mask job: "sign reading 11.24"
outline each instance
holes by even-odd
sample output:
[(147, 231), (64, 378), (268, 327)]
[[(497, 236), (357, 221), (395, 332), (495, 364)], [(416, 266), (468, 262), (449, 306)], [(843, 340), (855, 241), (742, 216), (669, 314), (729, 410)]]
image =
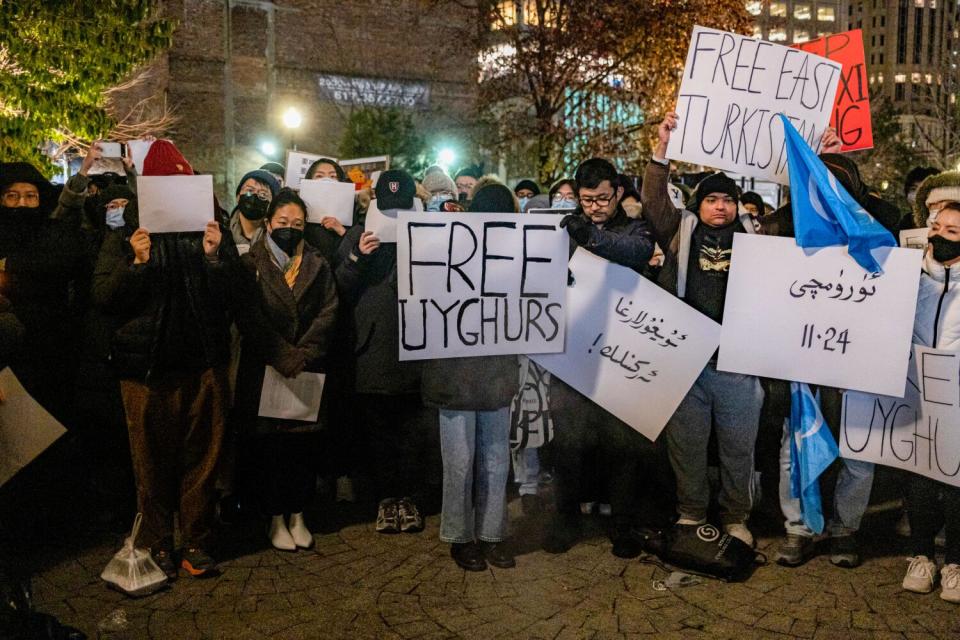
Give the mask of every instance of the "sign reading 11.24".
[(809, 349), (821, 349), (825, 351), (836, 352), (842, 355), (846, 353), (848, 344), (850, 344), (848, 329), (838, 329), (834, 327), (827, 327), (821, 330), (813, 323), (803, 325), (803, 333), (800, 346)]

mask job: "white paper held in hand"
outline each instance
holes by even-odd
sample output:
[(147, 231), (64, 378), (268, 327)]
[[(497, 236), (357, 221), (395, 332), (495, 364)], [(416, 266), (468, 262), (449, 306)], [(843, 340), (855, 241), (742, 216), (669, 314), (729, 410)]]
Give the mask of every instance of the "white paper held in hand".
[(335, 218), (345, 226), (352, 226), (354, 209), (355, 185), (349, 182), (340, 182), (324, 180), (301, 180), (300, 195), (307, 205), (307, 221), (313, 223), (320, 223), (324, 217), (331, 216)]
[(62, 435), (66, 432), (63, 426), (29, 395), (11, 369), (7, 367), (0, 371), (0, 386), (4, 399), (0, 404), (0, 486), (2, 486), (21, 469), (38, 456)]
[(179, 175), (175, 176), (137, 176), (137, 185), (139, 216), (140, 226), (152, 233), (179, 232), (203, 232), (208, 222), (214, 220), (214, 196), (211, 175), (202, 175), (190, 176)]
[(266, 366), (260, 400), (258, 415), (264, 417), (315, 422), (318, 416), (325, 380), (325, 374), (321, 373), (303, 372), (294, 378), (286, 378), (270, 366)]

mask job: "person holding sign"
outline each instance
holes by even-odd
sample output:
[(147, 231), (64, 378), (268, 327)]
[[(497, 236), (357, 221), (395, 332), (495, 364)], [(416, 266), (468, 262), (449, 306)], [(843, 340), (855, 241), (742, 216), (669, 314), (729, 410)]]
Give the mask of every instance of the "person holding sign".
[[(308, 222), (306, 229), (306, 240), (320, 251), (321, 255), (335, 268), (338, 258), (338, 249), (348, 229), (335, 216), (324, 216), (319, 223)], [(346, 183), (352, 182), (342, 167), (332, 159), (326, 158), (321, 158), (310, 164), (304, 179)], [(355, 225), (362, 224), (369, 198), (368, 191), (358, 192), (355, 198), (353, 220)], [(361, 199), (361, 193), (366, 195), (365, 201)]]
[[(603, 462), (613, 521), (611, 533), (614, 555), (626, 558), (637, 557), (641, 550), (639, 541), (630, 533), (640, 512), (636, 499), (640, 466), (649, 467), (658, 457), (656, 448), (647, 439), (558, 378), (554, 375), (551, 380), (551, 407), (556, 425), (553, 444), (557, 477), (557, 513), (544, 542), (545, 550), (552, 553), (565, 553), (579, 538), (579, 491), (586, 478), (584, 461), (596, 453)], [(576, 194), (580, 207), (564, 217), (560, 225), (569, 231), (571, 249), (582, 247), (601, 257), (639, 272), (643, 271), (653, 252), (653, 244), (645, 221), (628, 217), (621, 204), (624, 190), (615, 167), (605, 159), (593, 158), (582, 162), (575, 172)]]
[[(451, 544), (451, 556), (460, 567), (469, 571), (484, 571), (488, 563), (501, 568), (515, 567), (513, 552), (503, 542), (507, 531), (506, 486), (510, 462), (509, 433), (509, 406), (518, 389), (518, 362), (516, 356), (480, 356), (426, 361), (424, 365), (422, 391), (425, 404), (439, 410), (441, 452), (443, 464), (443, 491), (440, 539)], [(469, 210), (474, 212), (519, 213), (516, 197), (506, 186), (483, 178), (475, 187)]]
[(245, 348), (242, 353), (237, 383), (236, 410), (242, 431), (251, 444), (243, 449), (254, 453), (256, 459), (245, 466), (255, 472), (254, 483), (261, 511), (271, 516), (269, 535), (273, 547), (286, 551), (313, 547), (313, 536), (305, 525), (303, 512), (315, 490), (315, 459), (319, 448), (316, 439), (322, 416), (315, 422), (258, 417), (258, 408), (264, 383), (265, 365), (269, 365), (286, 378), (295, 378), (303, 371), (324, 371), (337, 315), (337, 293), (332, 269), (320, 253), (303, 241), (307, 206), (293, 190), (283, 188), (272, 201), (266, 215), (265, 232), (242, 259), (242, 265), (258, 280), (258, 295), (250, 303), (258, 305), (267, 322), (260, 339), (266, 349)]
[[(764, 392), (757, 377), (717, 371), (715, 357), (707, 364), (665, 428), (670, 461), (676, 474), (679, 526), (700, 525), (706, 522), (710, 494), (707, 473), (707, 446), (711, 430), (715, 427), (719, 453), (721, 487), (719, 499), (724, 531), (752, 546), (753, 537), (746, 525), (752, 506), (751, 488), (754, 466), (754, 450)], [(675, 207), (670, 200), (668, 189), (669, 163), (665, 158), (672, 131), (676, 128), (678, 115), (670, 112), (659, 125), (658, 140), (653, 157), (646, 167), (642, 188), (642, 206), (656, 242), (664, 251), (664, 263), (657, 280), (661, 286), (716, 322), (722, 322), (727, 281), (729, 273), (734, 232), (756, 233), (749, 213), (738, 214), (739, 189), (734, 181), (722, 173), (710, 174), (698, 184), (688, 210)]]
[(250, 246), (258, 241), (263, 233), (263, 220), (272, 199), (280, 189), (279, 183), (270, 172), (262, 170), (257, 170), (246, 173), (241, 179), (236, 190), (236, 204), (230, 219), (230, 229), (239, 252), (242, 254), (249, 250)]
[[(904, 589), (919, 593), (932, 592), (937, 568), (935, 562), (935, 538), (941, 524), (945, 523), (946, 543), (945, 563), (940, 571), (941, 599), (960, 605), (960, 487), (950, 485), (916, 474), (910, 474), (907, 507), (911, 529), (910, 544), (912, 555), (902, 585)], [(940, 349), (960, 350), (960, 222), (960, 202), (950, 202), (943, 206), (931, 227), (928, 247), (924, 256), (913, 335), (913, 343)]]
[[(229, 406), (227, 368), (230, 357), (231, 310), (242, 320), (244, 309), (234, 302), (247, 297), (236, 294), (238, 257), (229, 232), (214, 220), (214, 202), (209, 202), (209, 221), (202, 233), (152, 233), (141, 227), (128, 238), (122, 233), (109, 234), (101, 248), (94, 276), (94, 301), (104, 312), (115, 317), (118, 327), (114, 334), (112, 361), (121, 380), (121, 393), (126, 413), (139, 510), (144, 515), (141, 541), (150, 548), (159, 566), (173, 579), (177, 574), (173, 545), (173, 512), (179, 512), (182, 543), (181, 566), (194, 577), (214, 574), (216, 564), (207, 551), (212, 543), (216, 475), (226, 427), (226, 413)], [(192, 168), (171, 144), (167, 147), (156, 142), (144, 162), (144, 175), (192, 175)], [(170, 194), (171, 209), (176, 206), (176, 194)], [(128, 214), (135, 227), (140, 222)]]

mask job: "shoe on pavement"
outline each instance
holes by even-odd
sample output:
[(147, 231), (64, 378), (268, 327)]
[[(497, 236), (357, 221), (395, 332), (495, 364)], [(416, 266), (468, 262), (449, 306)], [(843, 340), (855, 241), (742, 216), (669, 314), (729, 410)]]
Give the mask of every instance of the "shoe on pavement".
[(459, 567), (467, 571), (472, 571), (477, 572), (486, 570), (487, 564), (480, 546), (473, 541), (468, 543), (453, 543), (450, 550), (451, 556)]
[(297, 548), (304, 549), (309, 549), (314, 548), (315, 542), (313, 535), (306, 526), (303, 513), (297, 513), (291, 514), (289, 521), (289, 531)]
[(697, 519), (686, 517), (681, 517), (677, 520), (676, 525), (681, 526), (698, 526), (706, 524), (706, 518)]
[(815, 546), (815, 541), (811, 536), (807, 536), (796, 534), (787, 534), (786, 538), (780, 545), (778, 549), (775, 561), (779, 564), (784, 566), (793, 567), (799, 566), (803, 564), (812, 557)]
[(629, 529), (625, 530), (618, 529), (611, 534), (612, 547), (611, 551), (614, 556), (624, 559), (630, 559), (637, 558), (641, 553), (643, 549), (643, 545), (639, 537), (633, 534)]
[(190, 575), (196, 578), (208, 578), (220, 575), (216, 563), (212, 557), (200, 548), (187, 548), (181, 554), (181, 567), (187, 571)]
[(297, 550), (297, 546), (293, 537), (287, 527), (283, 515), (276, 515), (271, 517), (271, 521), (268, 530), (268, 536), (273, 547), (278, 550), (288, 552), (292, 552)]
[(723, 527), (725, 533), (740, 540), (753, 549), (755, 542), (752, 534), (745, 524), (741, 523), (733, 523), (727, 524)]
[(831, 550), (830, 561), (833, 565), (844, 568), (857, 568), (861, 563), (861, 559), (857, 542), (854, 535), (844, 535), (831, 537)]
[(910, 564), (902, 583), (903, 589), (913, 592), (923, 594), (930, 593), (934, 587), (934, 576), (936, 572), (936, 564), (923, 555), (919, 555), (908, 559)]
[(940, 598), (948, 602), (960, 604), (960, 565), (951, 563), (944, 566), (941, 571), (941, 589)]
[(175, 581), (178, 576), (178, 568), (171, 548), (161, 547), (155, 550), (151, 550), (151, 555), (154, 561), (166, 576), (169, 582)]
[(386, 498), (381, 500), (378, 507), (378, 512), (375, 527), (376, 531), (380, 533), (398, 533), (400, 530), (400, 522), (398, 502), (395, 498)]
[(483, 556), (487, 563), (496, 567), (505, 569), (516, 567), (515, 557), (507, 542), (490, 542), (482, 541), (481, 545)]
[(550, 521), (542, 544), (544, 551), (553, 554), (560, 554), (565, 553), (571, 549), (577, 542), (580, 534), (579, 523), (576, 517), (564, 514), (557, 514)]
[(424, 527), (424, 522), (417, 506), (411, 499), (406, 497), (399, 500), (397, 503), (399, 526), (400, 531), (406, 533), (415, 533), (423, 531)]
[(351, 503), (355, 502), (356, 498), (352, 480), (350, 477), (344, 475), (337, 478), (336, 481), (335, 502), (346, 502)]

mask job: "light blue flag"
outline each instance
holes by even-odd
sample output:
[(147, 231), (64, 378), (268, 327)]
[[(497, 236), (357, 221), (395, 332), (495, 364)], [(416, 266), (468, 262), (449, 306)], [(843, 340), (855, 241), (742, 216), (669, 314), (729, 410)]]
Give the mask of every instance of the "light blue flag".
[(817, 400), (806, 383), (791, 382), (791, 414), (790, 418), (791, 454), (791, 497), (800, 499), (802, 519), (805, 525), (817, 534), (822, 533), (824, 524), (818, 478), (839, 455), (838, 447), (828, 426), (824, 419)]
[(807, 248), (841, 245), (848, 245), (848, 252), (861, 267), (872, 273), (881, 272), (881, 267), (871, 253), (871, 249), (887, 246), (896, 247), (897, 243), (892, 234), (871, 216), (838, 182), (785, 116), (780, 115), (784, 127), (790, 184), (790, 194), (796, 241), (799, 246)]

